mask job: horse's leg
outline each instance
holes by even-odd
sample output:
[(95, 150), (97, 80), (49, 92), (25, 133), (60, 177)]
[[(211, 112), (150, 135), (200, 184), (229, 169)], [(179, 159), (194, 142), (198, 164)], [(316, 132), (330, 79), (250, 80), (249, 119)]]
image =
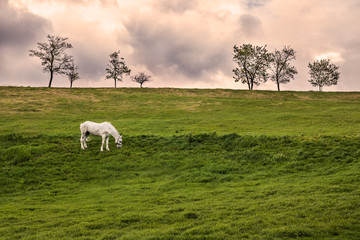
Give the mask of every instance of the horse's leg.
[(103, 151), (103, 147), (105, 140), (106, 136), (104, 135), (102, 135), (102, 144), (100, 150), (101, 151)]
[(85, 137), (83, 133), (82, 133), (80, 138), (81, 148), (81, 149), (85, 149), (84, 146), (84, 139), (85, 141), (84, 137)]
[(86, 139), (87, 139), (89, 135), (87, 134), (85, 134), (83, 140), (84, 147), (86, 150), (87, 146)]
[(109, 142), (109, 136), (107, 136), (106, 139), (106, 150), (109, 151), (110, 150), (108, 146)]
[(82, 138), (82, 136), (80, 137), (81, 149), (84, 149)]

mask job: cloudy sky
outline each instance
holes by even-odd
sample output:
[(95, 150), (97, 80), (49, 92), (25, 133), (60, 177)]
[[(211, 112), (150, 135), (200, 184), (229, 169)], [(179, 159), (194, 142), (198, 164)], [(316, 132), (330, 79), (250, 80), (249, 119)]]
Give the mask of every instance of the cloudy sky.
[[(0, 0), (0, 86), (48, 86), (49, 74), (42, 71), (40, 60), (29, 56), (28, 49), (36, 49), (38, 42), (47, 42), (46, 34), (67, 37), (74, 48), (67, 52), (75, 57), (75, 63), (79, 66), (81, 79), (74, 82), (74, 87), (114, 87), (113, 80), (105, 80), (105, 70), (111, 53), (120, 50), (133, 75), (143, 70), (152, 76), (153, 81), (145, 84), (145, 87), (223, 88), (246, 89), (246, 85), (234, 82), (232, 78), (232, 69), (236, 66), (232, 59), (233, 46), (248, 43), (255, 45), (267, 45), (268, 50), (282, 49), (286, 45), (290, 45), (297, 53), (296, 59), (293, 63), (299, 72), (293, 81), (282, 86), (282, 90), (317, 90), (308, 82), (309, 78), (307, 64), (321, 58), (328, 58), (340, 67), (341, 76), (337, 86), (324, 87), (324, 91), (360, 91), (360, 80), (359, 76), (360, 62), (360, 0), (163, 0), (51, 0)], [(53, 87), (69, 87), (69, 82), (65, 77), (56, 75), (53, 82)], [(123, 82), (118, 82), (117, 87), (136, 87), (129, 77), (125, 77)], [(270, 81), (255, 88), (257, 89), (276, 90), (276, 84)]]

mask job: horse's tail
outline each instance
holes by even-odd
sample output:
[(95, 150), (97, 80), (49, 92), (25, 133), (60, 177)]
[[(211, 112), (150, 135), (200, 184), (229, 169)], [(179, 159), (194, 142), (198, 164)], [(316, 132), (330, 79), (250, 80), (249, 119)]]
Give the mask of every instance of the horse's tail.
[(80, 125), (80, 129), (81, 133), (86, 132), (85, 126), (86, 127), (85, 123), (81, 123)]
[(89, 134), (87, 123), (85, 122), (81, 124), (80, 125), (80, 130), (82, 135), (83, 133), (85, 137), (85, 141), (87, 141), (87, 142), (91, 140), (90, 136), (89, 138), (90, 132)]
[(84, 134), (86, 136), (90, 135), (89, 134), (87, 123), (88, 122), (83, 122), (85, 123), (80, 124), (80, 128), (81, 134)]

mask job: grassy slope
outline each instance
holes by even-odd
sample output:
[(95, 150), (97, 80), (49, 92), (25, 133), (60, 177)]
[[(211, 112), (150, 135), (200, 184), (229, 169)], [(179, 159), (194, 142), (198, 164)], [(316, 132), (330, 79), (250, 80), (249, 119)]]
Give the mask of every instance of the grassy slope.
[(78, 134), (80, 122), (87, 120), (100, 121), (109, 120), (125, 135), (150, 135), (171, 136), (175, 134), (214, 132), (221, 134), (234, 133), (252, 135), (275, 135), (279, 136), (288, 135), (338, 135), (355, 136), (359, 134), (360, 114), (360, 93), (277, 92), (257, 92), (225, 90), (135, 89), (56, 89), (34, 88), (4, 88), (0, 89), (0, 126), (3, 133), (37, 134), (44, 131), (48, 134), (62, 134), (71, 135)]
[[(7, 239), (230, 239), (238, 238), (259, 239), (289, 239), (293, 238), (316, 239), (359, 239), (360, 207), (360, 182), (359, 93), (334, 93), (256, 92), (221, 90), (129, 89), (72, 89), (0, 88), (0, 180), (2, 184), (0, 191), (0, 238)], [(113, 144), (110, 152), (99, 153), (100, 139), (93, 137), (87, 151), (80, 151), (78, 124), (84, 120), (111, 121), (124, 135), (124, 147), (118, 151)]]

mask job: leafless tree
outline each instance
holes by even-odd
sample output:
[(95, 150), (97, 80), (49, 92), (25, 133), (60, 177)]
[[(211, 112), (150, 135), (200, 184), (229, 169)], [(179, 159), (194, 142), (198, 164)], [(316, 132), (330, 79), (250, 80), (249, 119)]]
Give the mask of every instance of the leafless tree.
[(142, 88), (142, 87), (145, 82), (149, 82), (151, 77), (150, 75), (146, 75), (144, 72), (140, 72), (136, 75), (131, 77), (132, 81), (133, 81), (140, 84), (140, 88)]
[(71, 56), (69, 60), (68, 59), (68, 64), (66, 65), (64, 70), (63, 73), (68, 76), (70, 83), (70, 88), (72, 88), (73, 82), (79, 79), (80, 79), (79, 72), (78, 73), (79, 67), (75, 65), (74, 60)]

